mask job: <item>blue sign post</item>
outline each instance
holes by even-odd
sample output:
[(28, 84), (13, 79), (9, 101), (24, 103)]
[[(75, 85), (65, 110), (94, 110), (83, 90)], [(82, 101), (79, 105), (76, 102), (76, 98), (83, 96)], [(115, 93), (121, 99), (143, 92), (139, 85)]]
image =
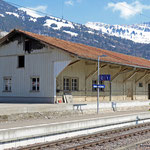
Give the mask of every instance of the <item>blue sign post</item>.
[(93, 88), (105, 88), (105, 85), (101, 85), (93, 84)]
[(111, 75), (107, 74), (101, 74), (103, 75), (99, 75), (99, 80), (102, 81), (110, 81), (111, 79)]

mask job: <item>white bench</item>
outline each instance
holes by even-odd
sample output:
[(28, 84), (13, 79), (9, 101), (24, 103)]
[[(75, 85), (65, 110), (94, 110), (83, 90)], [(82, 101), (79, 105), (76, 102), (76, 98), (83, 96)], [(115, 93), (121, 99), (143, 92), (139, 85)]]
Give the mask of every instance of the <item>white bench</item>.
[(88, 105), (86, 104), (73, 104), (73, 110), (81, 111), (83, 113), (82, 105), (83, 106)]

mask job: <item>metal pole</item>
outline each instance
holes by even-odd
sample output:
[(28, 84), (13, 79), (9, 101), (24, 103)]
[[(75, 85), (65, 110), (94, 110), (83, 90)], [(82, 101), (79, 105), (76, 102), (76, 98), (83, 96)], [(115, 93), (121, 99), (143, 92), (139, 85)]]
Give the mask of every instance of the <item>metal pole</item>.
[[(97, 88), (97, 115), (99, 112), (99, 88)], [(100, 57), (98, 55), (98, 86), (99, 84), (99, 63), (100, 63), (99, 59)]]
[(111, 102), (112, 92), (111, 82), (111, 80), (110, 83), (110, 100)]

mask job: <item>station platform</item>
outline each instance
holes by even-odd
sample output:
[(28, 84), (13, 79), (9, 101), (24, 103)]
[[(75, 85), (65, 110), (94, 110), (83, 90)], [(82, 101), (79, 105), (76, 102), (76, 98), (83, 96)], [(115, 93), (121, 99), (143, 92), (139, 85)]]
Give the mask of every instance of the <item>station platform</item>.
[[(126, 103), (126, 110), (125, 108), (121, 110), (121, 105), (125, 106), (125, 101), (123, 105), (123, 103), (119, 103), (115, 110), (113, 109), (111, 103), (103, 103), (103, 106), (110, 106), (110, 108), (106, 107), (102, 109), (102, 103), (100, 103), (100, 110), (98, 114), (96, 112), (96, 104), (90, 104), (82, 105), (83, 106), (82, 110), (78, 110), (72, 106), (77, 104), (41, 104), (32, 104), (34, 105), (26, 104), (13, 104), (15, 105), (0, 104), (0, 107), (3, 109), (1, 111), (5, 109), (5, 111), (10, 108), (9, 112), (5, 113), (5, 115), (0, 115), (7, 118), (7, 116), (12, 116), (6, 121), (0, 119), (0, 149), (22, 146), (26, 145), (49, 141), (59, 140), (63, 138), (68, 138), (74, 136), (89, 134), (93, 133), (125, 126), (134, 125), (147, 122), (150, 122), (149, 100), (145, 102), (141, 102), (135, 102), (137, 103), (136, 107), (130, 104)], [(28, 113), (26, 109), (19, 111), (24, 108), (28, 108)], [(35, 111), (40, 110), (40, 113)], [(14, 109), (21, 109), (18, 111)], [(22, 118), (19, 118), (21, 114)], [(20, 111), (22, 113), (17, 113)], [(39, 108), (36, 107), (39, 106)], [(39, 116), (36, 115), (39, 114)]]
[(97, 104), (95, 103), (83, 103), (63, 104), (65, 103), (57, 104), (9, 104), (5, 104), (1, 103), (0, 106), (0, 129), (4, 129), (9, 128), (26, 126), (31, 125), (44, 124), (62, 122), (87, 119), (93, 118), (110, 117), (121, 115), (126, 115), (144, 112), (150, 112), (149, 110), (150, 108), (150, 104), (149, 106), (150, 101), (127, 101), (125, 102), (113, 102), (106, 102), (104, 103), (100, 102), (99, 105), (99, 111), (97, 115)]
[(80, 122), (84, 120), (101, 119), (110, 118), (114, 118), (133, 115), (145, 114), (149, 114), (150, 116), (150, 112), (147, 108), (147, 110), (139, 110), (121, 111), (103, 112), (99, 112), (99, 114), (95, 113), (87, 114), (70, 114), (62, 116), (58, 114), (51, 118), (50, 118), (43, 116), (41, 117), (43, 118), (30, 118), (18, 120), (17, 119), (0, 122), (0, 129), (9, 129), (21, 127), (36, 126), (40, 125), (53, 124), (53, 123), (57, 124), (73, 122)]
[[(97, 102), (79, 102), (77, 103), (69, 103), (51, 104), (46, 104), (24, 103), (0, 103), (0, 115), (7, 115), (25, 113), (44, 112), (48, 112), (55, 113), (53, 112), (61, 113), (66, 111), (86, 113), (96, 112), (97, 108)], [(99, 105), (99, 111), (102, 112), (114, 111), (117, 110), (117, 111), (140, 110), (150, 107), (150, 100), (143, 101), (143, 100), (133, 100), (131, 101), (122, 101), (114, 102), (116, 101), (106, 102), (100, 102)]]

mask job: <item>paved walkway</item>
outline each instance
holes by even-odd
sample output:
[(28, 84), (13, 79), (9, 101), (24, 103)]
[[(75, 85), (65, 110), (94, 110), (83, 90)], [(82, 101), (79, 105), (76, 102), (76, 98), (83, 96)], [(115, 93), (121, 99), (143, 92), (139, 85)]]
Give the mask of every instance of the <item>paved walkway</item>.
[[(74, 107), (72, 106), (75, 104), (63, 104), (65, 103), (57, 104), (23, 104), (19, 104), (12, 103), (14, 104), (8, 103), (9, 104), (0, 103), (0, 115), (7, 115), (21, 113), (25, 113), (42, 112), (50, 111), (53, 112), (68, 111), (72, 111)], [(116, 102), (116, 105), (113, 106), (116, 106), (118, 109), (123, 110), (124, 110), (125, 106), (127, 108), (131, 107), (130, 108), (129, 110), (135, 109), (135, 107), (138, 107), (149, 106), (150, 100), (144, 101), (136, 100), (138, 101), (128, 101)], [(91, 109), (96, 111), (97, 107), (97, 103), (95, 102), (81, 102), (77, 104), (87, 104), (82, 106), (82, 110), (91, 110)], [(112, 110), (113, 104), (113, 102), (100, 102), (99, 106), (100, 110), (100, 111), (111, 110)], [(74, 108), (77, 109), (77, 107)]]
[(15, 121), (3, 122), (0, 123), (0, 129), (4, 129), (20, 127), (29, 126), (44, 124), (57, 123), (70, 122), (70, 121), (72, 122), (78, 120), (86, 120), (86, 119), (88, 120), (96, 118), (103, 118), (116, 117), (121, 115), (122, 116), (133, 114), (150, 113), (150, 111), (146, 110), (144, 111), (138, 110), (134, 110), (136, 111), (124, 111), (108, 112), (101, 112), (98, 114), (79, 114), (75, 115), (61, 116), (57, 116), (56, 118), (46, 119), (47, 118), (41, 119), (32, 119), (24, 120), (18, 121), (20, 120)]
[[(88, 105), (84, 106), (83, 105), (83, 110), (86, 110), (87, 112), (83, 111), (83, 112), (75, 110), (73, 110), (73, 104), (2, 104), (1, 102), (0, 107), (0, 129), (12, 128), (19, 127), (36, 125), (43, 124), (55, 123), (60, 122), (60, 123), (70, 121), (81, 120), (86, 119), (97, 118), (106, 117), (110, 117), (120, 115), (126, 115), (133, 114), (146, 113), (144, 112), (150, 113), (149, 108), (149, 101), (140, 101), (134, 102), (136, 101), (130, 103), (128, 102), (124, 102), (116, 105), (121, 108), (120, 111), (113, 111), (112, 107), (111, 102), (100, 103), (100, 110), (101, 110), (98, 115), (96, 112), (96, 103), (88, 103)], [(5, 122), (1, 120), (6, 117), (6, 118)], [(128, 109), (123, 109), (125, 105)], [(133, 107), (128, 108), (131, 104), (132, 106)], [(138, 109), (134, 107), (136, 104)], [(7, 115), (9, 115), (9, 119), (7, 119)], [(138, 106), (142, 105), (141, 106), (141, 107)]]

